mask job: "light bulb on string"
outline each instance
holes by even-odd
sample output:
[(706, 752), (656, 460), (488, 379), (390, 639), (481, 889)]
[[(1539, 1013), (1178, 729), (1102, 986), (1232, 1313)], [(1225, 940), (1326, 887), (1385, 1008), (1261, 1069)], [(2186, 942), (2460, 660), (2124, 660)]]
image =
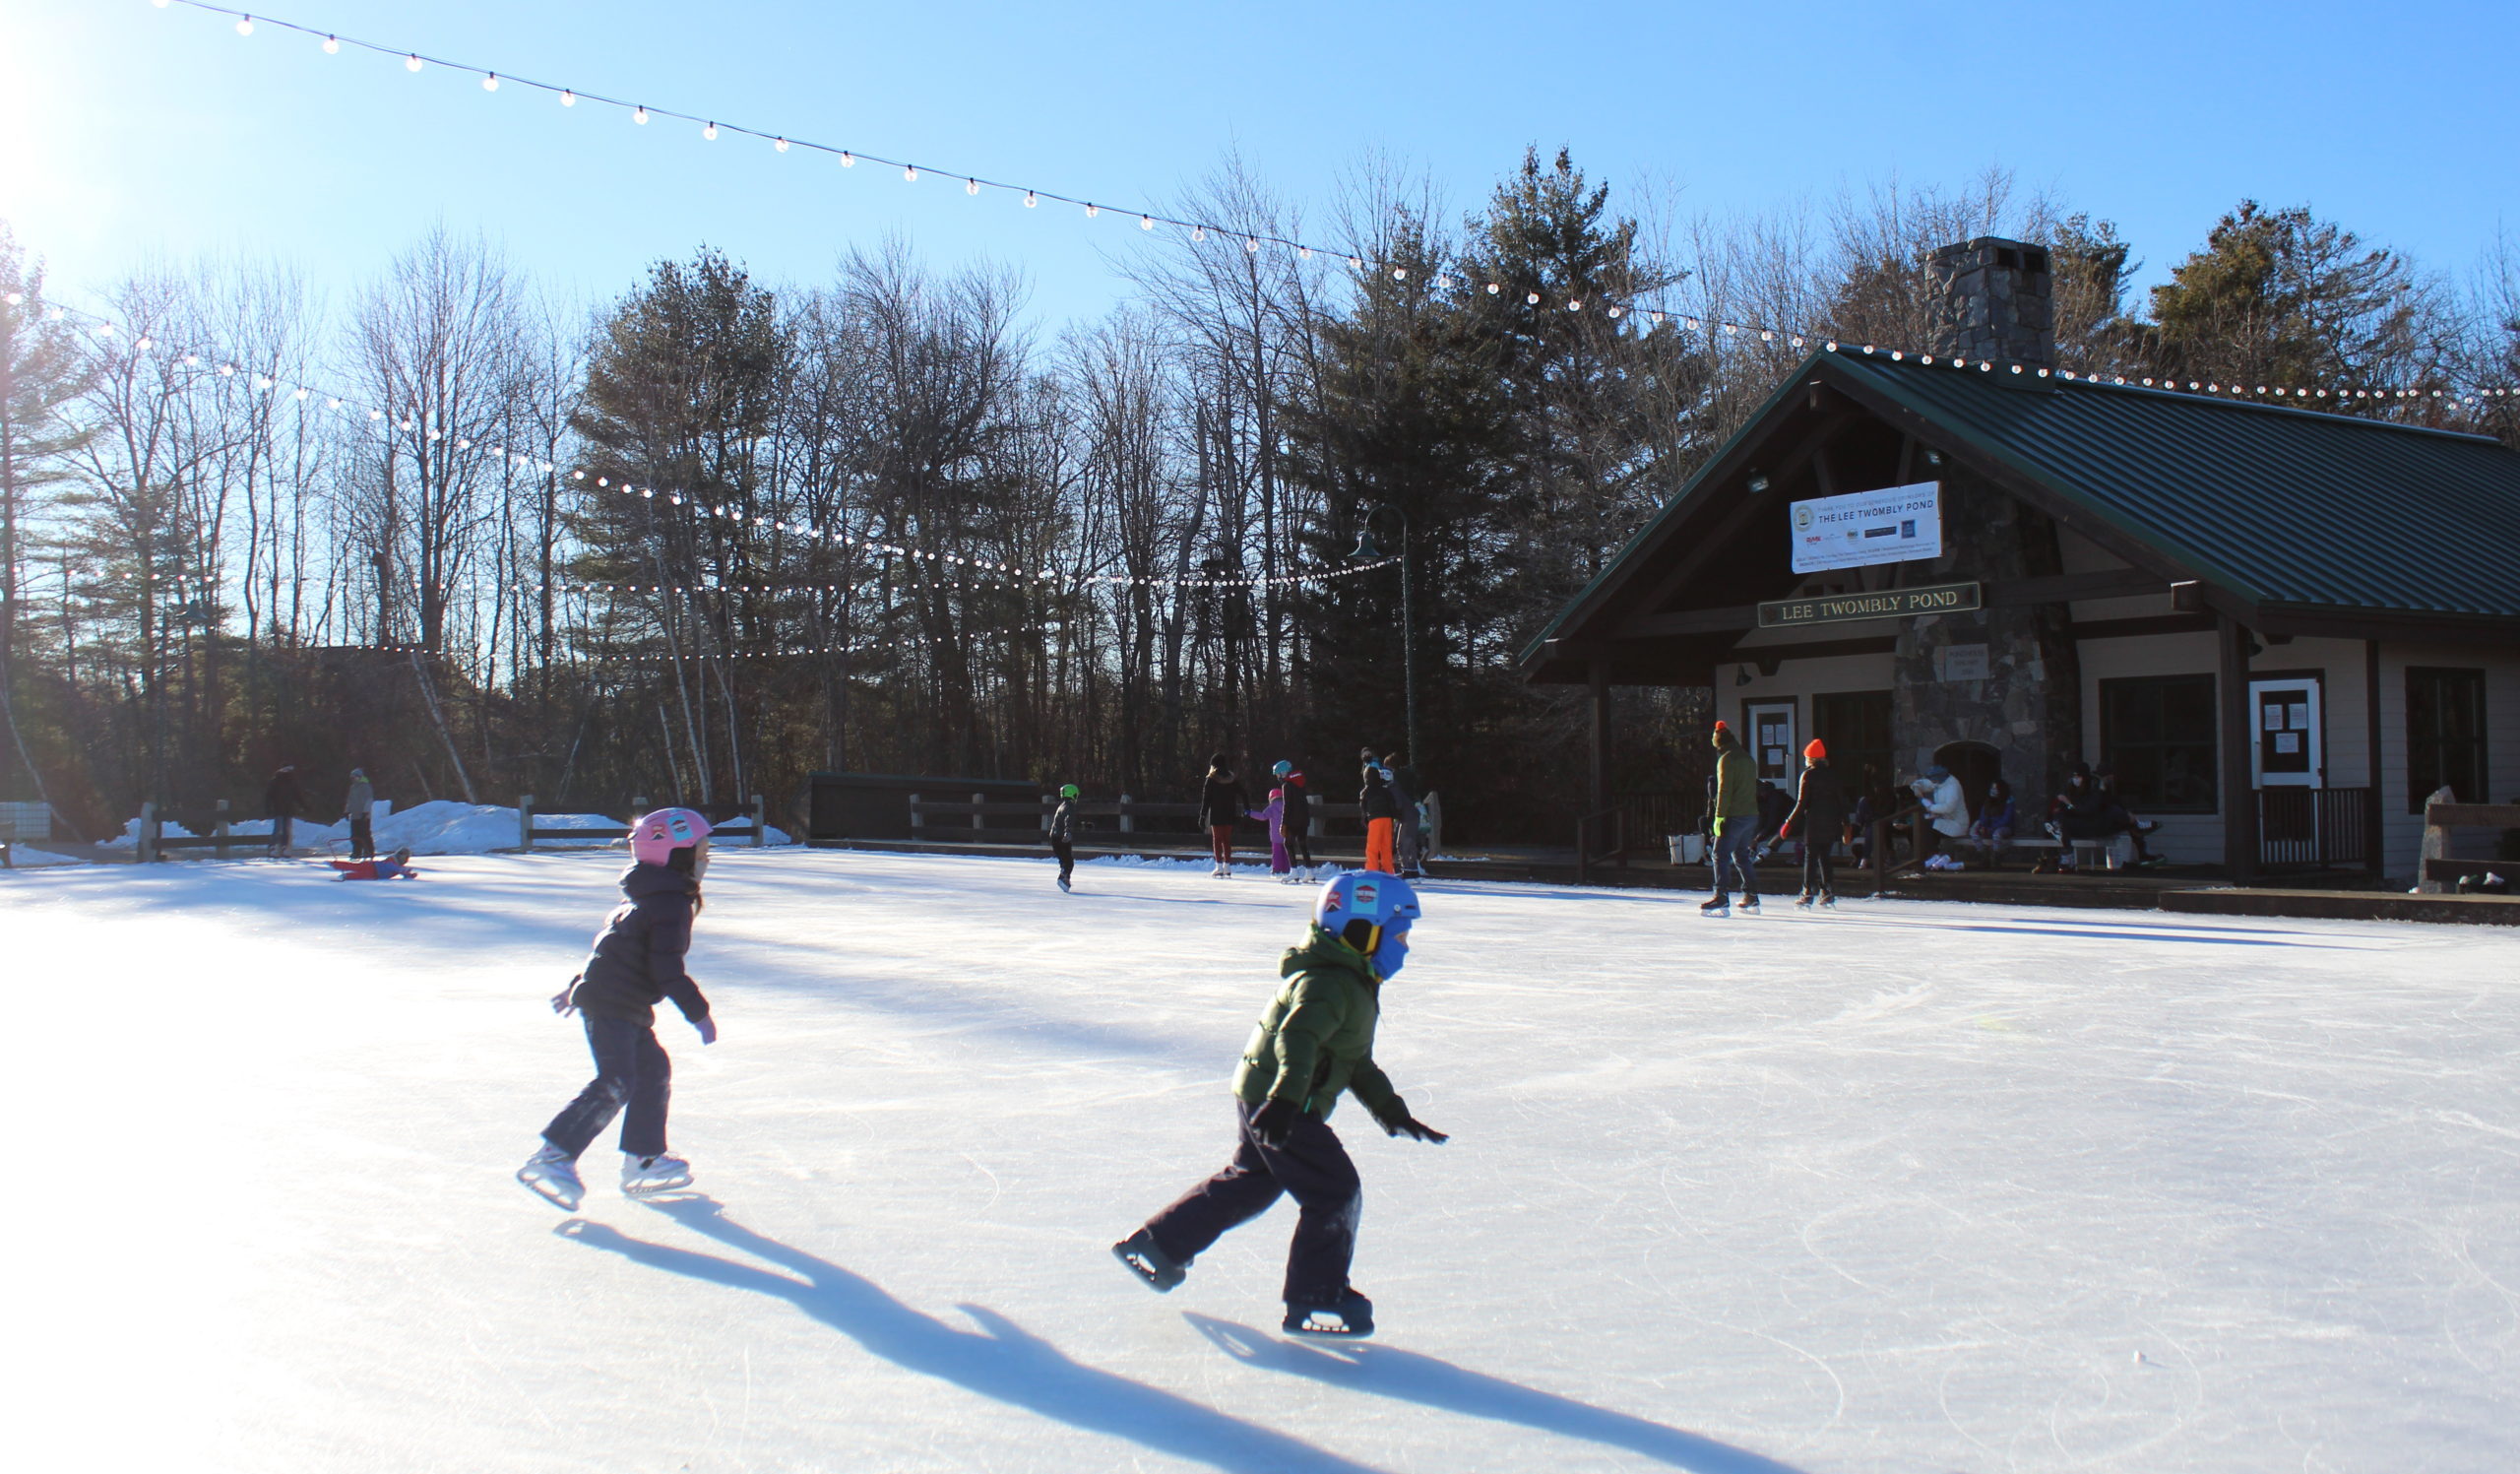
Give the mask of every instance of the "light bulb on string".
[(1194, 225), (1191, 237), (1194, 242), (1203, 242), (1207, 236), (1203, 226)]
[(416, 73), (422, 70), (423, 65), (422, 60), (414, 53), (413, 53), (407, 55), (405, 66), (408, 72)]
[(340, 50), (340, 43), (337, 36), (327, 35), (322, 43), (322, 48), (326, 54), (338, 55)]
[(1539, 293), (1535, 292), (1528, 292), (1526, 296), (1527, 305), (1538, 305), (1541, 300)]
[(1039, 200), (1036, 192), (1028, 189), (1023, 203), (1025, 208), (1030, 209), (1038, 208)]
[(843, 167), (853, 167), (855, 162), (853, 155), (849, 152), (845, 151), (841, 155), (841, 163)]
[(976, 196), (979, 193), (980, 187), (979, 182), (975, 178), (966, 178), (966, 195)]
[(250, 36), (253, 32), (253, 21), (249, 14), (240, 18), (235, 24), (235, 32), (240, 36)]
[(1500, 284), (1491, 282), (1486, 285), (1484, 289), (1487, 294), (1494, 295), (1499, 294), (1501, 289)]
[(499, 90), (499, 79), (496, 73), (487, 73), (483, 78), (481, 85), (482, 91), (494, 93)]
[(1142, 215), (1140, 224), (1141, 230), (1152, 231), (1155, 222), (1151, 216)]
[(1092, 219), (1099, 217), (1100, 207), (1092, 202), (1084, 205), (1084, 211), (1087, 218)]
[(649, 121), (649, 115), (643, 104), (634, 108), (633, 122), (645, 126)]
[(563, 89), (559, 96), (559, 103), (565, 107), (573, 107), (576, 103), (577, 99), (573, 90)]
[(903, 177), (906, 182), (915, 182), (918, 177), (918, 171), (915, 165), (904, 165)]
[(783, 154), (789, 151), (789, 142), (782, 137), (774, 140), (774, 147), (776, 151)]
[(713, 120), (704, 124), (701, 137), (708, 141), (715, 141), (718, 137), (719, 130)]

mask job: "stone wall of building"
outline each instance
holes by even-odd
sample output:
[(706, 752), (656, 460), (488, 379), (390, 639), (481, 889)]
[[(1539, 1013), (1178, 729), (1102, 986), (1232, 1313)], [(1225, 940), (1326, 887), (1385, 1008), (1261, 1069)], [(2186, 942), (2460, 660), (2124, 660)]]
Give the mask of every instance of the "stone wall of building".
[(1982, 237), (1938, 248), (1928, 258), (1928, 278), (1935, 286), (1930, 341), (1919, 347), (1924, 352), (2005, 363), (2020, 362), (2037, 367), (2054, 366), (2054, 316), (2049, 253), (2040, 246), (1993, 237)]

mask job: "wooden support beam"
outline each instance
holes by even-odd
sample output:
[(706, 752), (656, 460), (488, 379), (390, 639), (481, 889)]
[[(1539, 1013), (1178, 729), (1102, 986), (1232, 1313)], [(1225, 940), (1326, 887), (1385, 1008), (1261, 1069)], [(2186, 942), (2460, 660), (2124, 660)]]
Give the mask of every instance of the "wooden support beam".
[(2227, 613), (2218, 614), (2220, 739), (2220, 784), (2225, 834), (2225, 864), (2233, 879), (2245, 883), (2257, 878), (2259, 857), (2257, 800), (2252, 781), (2252, 744), (2256, 739), (2249, 704), (2249, 632), (2243, 624)]
[(1611, 802), (1611, 701), (1608, 663), (1596, 659), (1589, 666), (1590, 705), (1591, 810), (1598, 811), (1608, 808)]
[(2218, 626), (2216, 616), (2210, 613), (2174, 613), (2155, 616), (2073, 622), (2066, 627), (2069, 638), (2078, 641), (2214, 631)]

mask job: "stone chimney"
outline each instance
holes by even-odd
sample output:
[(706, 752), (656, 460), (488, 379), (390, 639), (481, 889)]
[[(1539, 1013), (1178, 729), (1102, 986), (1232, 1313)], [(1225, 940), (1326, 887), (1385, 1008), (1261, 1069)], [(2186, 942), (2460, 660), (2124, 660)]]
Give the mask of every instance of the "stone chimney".
[(2050, 254), (2045, 247), (1988, 236), (1937, 248), (1928, 258), (1928, 273), (1936, 292), (1925, 352), (2003, 363), (2018, 362), (2035, 367), (2054, 367), (2054, 321)]

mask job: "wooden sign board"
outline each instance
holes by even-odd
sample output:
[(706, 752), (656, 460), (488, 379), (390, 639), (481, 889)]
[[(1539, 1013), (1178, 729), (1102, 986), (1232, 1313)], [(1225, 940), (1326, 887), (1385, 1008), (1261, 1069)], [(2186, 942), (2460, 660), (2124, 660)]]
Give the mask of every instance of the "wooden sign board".
[(1790, 628), (1860, 620), (1976, 610), (1982, 607), (1980, 583), (1971, 582), (1865, 593), (1854, 593), (1760, 603), (1756, 609), (1759, 628)]

